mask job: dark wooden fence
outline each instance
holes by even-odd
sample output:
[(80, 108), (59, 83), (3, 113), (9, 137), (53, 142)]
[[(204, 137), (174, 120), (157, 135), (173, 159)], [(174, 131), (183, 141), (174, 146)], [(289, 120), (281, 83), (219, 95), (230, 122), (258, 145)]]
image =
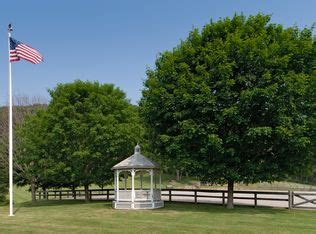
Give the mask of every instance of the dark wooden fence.
[[(76, 200), (77, 199), (81, 199), (85, 197), (85, 191), (76, 189), (77, 190), (55, 190), (37, 191), (36, 193), (36, 197), (38, 200), (47, 199), (45, 200), (56, 199), (62, 200), (65, 199), (72, 199)], [(90, 200), (96, 199), (101, 200), (113, 200), (109, 197), (114, 195), (114, 189), (91, 189), (90, 188), (89, 193)]]
[[(189, 189), (164, 189), (161, 194), (168, 197), (168, 201), (172, 201), (172, 197), (190, 197), (195, 199), (191, 202), (198, 203), (209, 203), (206, 199), (220, 199), (222, 205), (225, 205), (227, 201), (227, 190), (199, 190), (193, 189), (195, 190)], [(289, 202), (290, 194), (289, 192), (285, 192), (273, 191), (274, 192), (266, 191), (249, 191), (243, 190), (241, 191), (234, 191), (234, 199), (238, 200), (248, 200), (253, 201), (253, 205), (255, 208), (258, 204), (258, 201), (266, 200), (271, 201), (280, 201)], [(282, 198), (278, 197), (279, 198), (271, 197), (260, 197), (263, 195), (282, 195)], [(184, 194), (180, 192), (187, 192)], [(204, 198), (203, 200), (197, 198)]]
[[(291, 208), (308, 208), (315, 209), (314, 205), (316, 205), (316, 193), (287, 191), (250, 191), (243, 190), (239, 191), (234, 191), (234, 200), (246, 200), (251, 202), (248, 205), (258, 206), (258, 201), (267, 201), (282, 202), (286, 204), (284, 207)], [(162, 189), (162, 193), (161, 193), (163, 200), (171, 202), (174, 201), (181, 202), (204, 203), (220, 203), (225, 206), (227, 199), (227, 190), (217, 190), (195, 189)], [(84, 199), (85, 195), (85, 190), (48, 190), (46, 191), (37, 191), (36, 196), (39, 200), (45, 199), (48, 200), (55, 199), (53, 200), (76, 199)], [(114, 196), (114, 189), (89, 189), (89, 196), (90, 200), (113, 200)], [(301, 206), (308, 204), (311, 206)]]

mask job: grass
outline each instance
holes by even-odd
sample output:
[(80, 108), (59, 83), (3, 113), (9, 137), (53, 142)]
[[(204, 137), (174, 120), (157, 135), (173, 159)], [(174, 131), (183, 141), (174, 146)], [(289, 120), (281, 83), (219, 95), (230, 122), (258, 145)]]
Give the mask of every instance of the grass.
[(15, 217), (8, 217), (8, 210), (7, 206), (0, 207), (0, 233), (51, 233), (55, 232), (72, 233), (116, 233), (198, 233), (316, 233), (316, 212), (307, 210), (295, 210), (264, 208), (238, 207), (232, 210), (228, 210), (223, 207), (215, 205), (200, 204), (166, 203), (165, 208), (156, 210), (136, 211), (115, 210), (111, 208), (111, 202), (97, 202), (85, 203), (81, 201), (42, 201), (33, 206), (29, 201), (29, 194), (22, 188), (16, 190), (15, 195)]
[(230, 233), (316, 233), (316, 212), (311, 211), (276, 209), (238, 207), (233, 210), (228, 210), (220, 206), (199, 204), (200, 205), (174, 203), (166, 204), (166, 208), (150, 211), (134, 211), (112, 210), (110, 202), (94, 202), (87, 204), (77, 201), (50, 201), (46, 202), (41, 202), (35, 206), (28, 204), (24, 204), (20, 206), (14, 217), (7, 217), (7, 210), (2, 210), (0, 217), (0, 221), (1, 233), (7, 233), (11, 232), (15, 233), (30, 232), (34, 233), (53, 232), (59, 232), (106, 233), (111, 232), (134, 233), (178, 233), (185, 232), (190, 233), (194, 232), (199, 233), (215, 232)]

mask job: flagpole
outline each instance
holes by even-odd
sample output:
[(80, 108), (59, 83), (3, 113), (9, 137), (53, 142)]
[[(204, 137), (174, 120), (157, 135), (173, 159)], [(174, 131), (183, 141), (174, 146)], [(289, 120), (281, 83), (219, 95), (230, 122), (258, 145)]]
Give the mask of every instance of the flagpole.
[(13, 209), (13, 138), (12, 119), (12, 72), (10, 58), (10, 41), (12, 29), (12, 27), (10, 23), (8, 26), (8, 45), (9, 65), (9, 200), (10, 198), (9, 205), (9, 216), (14, 216)]

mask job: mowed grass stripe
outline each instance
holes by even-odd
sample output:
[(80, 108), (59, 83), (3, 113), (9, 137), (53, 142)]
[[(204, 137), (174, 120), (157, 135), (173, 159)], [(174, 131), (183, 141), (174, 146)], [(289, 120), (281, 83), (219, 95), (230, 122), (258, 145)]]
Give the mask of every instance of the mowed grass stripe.
[(167, 203), (165, 208), (157, 210), (135, 211), (116, 210), (112, 209), (110, 202), (93, 202), (86, 204), (79, 201), (42, 201), (37, 205), (33, 206), (28, 203), (21, 204), (16, 213), (16, 217), (7, 217), (7, 208), (1, 207), (0, 222), (0, 233), (5, 233), (9, 232), (16, 233), (26, 232), (39, 233), (65, 232), (69, 233), (88, 232), (103, 233), (112, 232), (135, 233), (212, 233), (216, 232), (227, 233), (316, 233), (316, 212), (312, 211), (265, 208), (237, 207), (233, 210), (228, 210), (222, 206), (203, 204), (193, 204)]

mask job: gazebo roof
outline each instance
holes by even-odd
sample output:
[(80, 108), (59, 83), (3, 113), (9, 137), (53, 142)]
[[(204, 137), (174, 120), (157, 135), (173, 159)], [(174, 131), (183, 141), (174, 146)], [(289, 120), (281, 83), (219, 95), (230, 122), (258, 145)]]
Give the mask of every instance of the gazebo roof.
[(156, 169), (160, 168), (160, 165), (152, 160), (144, 156), (140, 153), (140, 146), (137, 144), (135, 148), (135, 150), (134, 154), (124, 160), (112, 167), (112, 170), (125, 169)]

